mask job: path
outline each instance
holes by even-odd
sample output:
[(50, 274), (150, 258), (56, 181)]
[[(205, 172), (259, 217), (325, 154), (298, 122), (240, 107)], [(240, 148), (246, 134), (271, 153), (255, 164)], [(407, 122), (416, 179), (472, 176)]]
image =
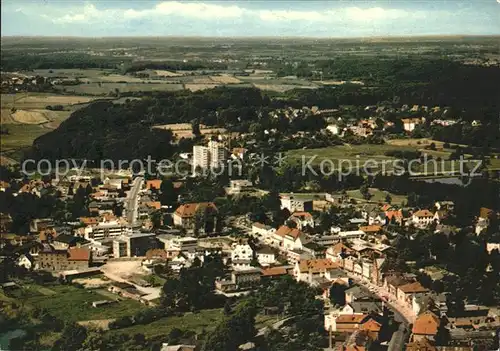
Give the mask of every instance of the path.
[(133, 184), (127, 196), (126, 201), (126, 214), (129, 225), (130, 223), (132, 226), (136, 223), (138, 214), (138, 195), (144, 181), (144, 177), (136, 177), (133, 182)]

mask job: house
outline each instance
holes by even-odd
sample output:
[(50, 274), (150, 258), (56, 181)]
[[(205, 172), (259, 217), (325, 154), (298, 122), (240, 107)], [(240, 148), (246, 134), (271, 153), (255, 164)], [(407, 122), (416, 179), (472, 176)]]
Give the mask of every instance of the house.
[(254, 256), (254, 252), (250, 245), (246, 244), (237, 244), (239, 245), (235, 245), (231, 252), (231, 259), (232, 261), (239, 260), (248, 260), (248, 261), (252, 260)]
[(178, 344), (174, 345), (170, 345), (167, 343), (163, 343), (161, 348), (160, 351), (195, 351), (196, 349), (196, 345)]
[(402, 119), (403, 127), (403, 129), (407, 132), (412, 132), (416, 127), (416, 126), (425, 122), (425, 119), (423, 118), (404, 118), (406, 119)]
[(41, 251), (36, 259), (36, 267), (41, 270), (53, 271), (74, 270), (85, 269), (89, 267), (92, 258), (91, 251), (85, 248), (74, 247), (67, 250), (55, 250), (52, 248), (48, 248), (47, 250)]
[(312, 259), (310, 260), (302, 260), (296, 263), (293, 272), (294, 276), (297, 281), (303, 281), (307, 282), (312, 283), (312, 281), (319, 278), (330, 277), (330, 271), (337, 269), (339, 265), (327, 259)]
[(345, 305), (340, 314), (375, 314), (382, 315), (383, 309), (382, 302), (373, 300), (362, 300), (358, 301), (353, 301)]
[(369, 337), (373, 340), (378, 340), (380, 331), (382, 327), (382, 324), (378, 322), (375, 319), (371, 318), (367, 319), (369, 320), (364, 321), (361, 325), (359, 329), (362, 331), (366, 331)]
[(397, 287), (397, 299), (403, 304), (409, 305), (412, 301), (412, 296), (419, 294), (424, 294), (429, 292), (429, 290), (425, 288), (418, 282), (411, 282), (413, 283), (404, 284)]
[(365, 322), (369, 318), (368, 315), (362, 314), (361, 315), (357, 314), (351, 314), (353, 315), (346, 314), (342, 314), (333, 319), (333, 323), (331, 325), (331, 332), (348, 333), (352, 333), (359, 329), (361, 324)]
[(313, 207), (313, 203), (312, 199), (305, 198), (297, 195), (290, 194), (288, 195), (281, 195), (280, 199), (281, 203), (281, 209), (287, 209), (291, 213), (295, 212), (312, 211)]
[(160, 190), (162, 182), (162, 180), (158, 179), (153, 179), (151, 180), (147, 180), (145, 186), (145, 187), (147, 190), (151, 190), (155, 189), (156, 190)]
[(354, 255), (355, 251), (351, 249), (351, 248), (340, 242), (330, 247), (326, 250), (326, 258), (331, 260), (334, 262), (340, 262), (346, 257), (350, 255)]
[(261, 266), (268, 266), (273, 264), (277, 261), (276, 260), (275, 254), (271, 247), (265, 246), (264, 246), (259, 249), (258, 249), (256, 253), (256, 257), (258, 261)]
[(27, 253), (28, 254), (21, 254), (18, 258), (16, 262), (19, 267), (23, 267), (28, 270), (35, 269), (35, 259), (31, 255)]
[(246, 148), (242, 148), (238, 147), (237, 148), (233, 148), (231, 153), (231, 157), (234, 159), (244, 159), (246, 154), (248, 150)]
[(264, 279), (270, 279), (277, 278), (288, 275), (289, 273), (289, 269), (285, 266), (279, 266), (275, 267), (271, 267), (262, 269), (261, 274), (261, 278)]
[(260, 282), (261, 276), (261, 269), (255, 268), (248, 268), (250, 269), (237, 270), (233, 270), (231, 274), (232, 281), (238, 286), (244, 286), (253, 285), (259, 282)]
[(430, 211), (426, 209), (421, 210), (417, 211), (412, 215), (412, 221), (416, 226), (421, 227), (425, 227), (429, 225), (434, 222), (434, 214)]
[(347, 304), (354, 303), (352, 302), (359, 301), (373, 301), (377, 300), (377, 297), (370, 292), (363, 288), (358, 285), (355, 285), (345, 291), (345, 299)]
[(385, 211), (386, 221), (387, 224), (395, 224), (402, 225), (403, 223), (403, 218), (404, 218), (402, 210), (387, 210), (389, 211)]
[[(178, 207), (172, 216), (174, 225), (181, 227), (190, 232), (194, 232), (196, 229), (209, 234), (215, 230), (217, 213), (217, 208), (213, 202), (202, 202), (200, 203), (190, 203), (184, 204)], [(203, 223), (197, 223), (197, 221), (203, 221)]]
[(294, 228), (291, 228), (287, 226), (283, 225), (278, 229), (273, 237), (273, 242), (276, 247), (279, 242), (279, 246), (285, 251), (296, 249), (301, 250), (306, 241), (305, 235), (298, 229)]
[(251, 181), (243, 179), (244, 180), (230, 180), (230, 184), (228, 188), (226, 188), (226, 193), (229, 194), (239, 194), (243, 192), (251, 190), (253, 186), (253, 184)]
[(488, 208), (482, 207), (481, 207), (479, 212), (479, 216), (478, 216), (475, 229), (476, 235), (479, 235), (484, 229), (488, 228), (492, 218), (496, 215), (494, 211)]
[(413, 325), (412, 332), (412, 341), (420, 341), (425, 338), (433, 341), (439, 329), (440, 323), (439, 317), (434, 314), (434, 313), (430, 311), (426, 311), (418, 316), (415, 321)]
[(437, 351), (437, 349), (427, 338), (423, 337), (417, 341), (414, 341), (406, 345), (406, 350), (409, 351)]
[(364, 232), (366, 234), (372, 235), (380, 233), (382, 231), (382, 227), (379, 225), (370, 225), (366, 226), (362, 226), (358, 229)]
[(307, 227), (314, 228), (315, 224), (314, 219), (311, 213), (307, 212), (294, 212), (288, 219), (288, 221), (292, 221), (292, 222), (296, 223), (296, 228), (300, 230), (304, 230), (306, 226)]
[(331, 124), (327, 126), (326, 129), (328, 131), (334, 135), (337, 135), (341, 133), (341, 128), (336, 124)]
[(408, 281), (402, 277), (403, 276), (396, 274), (392, 274), (394, 275), (389, 275), (385, 277), (383, 286), (386, 291), (390, 294), (397, 297), (397, 293), (398, 287), (404, 285), (408, 283)]
[(262, 238), (267, 239), (271, 238), (272, 236), (276, 231), (276, 229), (268, 225), (262, 224), (263, 223), (254, 222), (252, 225), (252, 234), (258, 236)]

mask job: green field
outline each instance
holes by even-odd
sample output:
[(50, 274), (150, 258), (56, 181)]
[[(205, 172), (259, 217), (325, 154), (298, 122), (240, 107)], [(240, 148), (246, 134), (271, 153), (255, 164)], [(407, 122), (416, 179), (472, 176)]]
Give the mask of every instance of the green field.
[(1, 142), (1, 149), (2, 153), (31, 146), (34, 140), (38, 137), (50, 131), (50, 130), (39, 125), (17, 124), (3, 124), (2, 127), (2, 131), (8, 130), (8, 134), (2, 134), (0, 138)]
[(89, 95), (99, 95), (114, 94), (117, 90), (123, 93), (127, 92), (152, 91), (176, 91), (184, 89), (183, 84), (155, 83), (139, 83), (135, 82), (131, 83), (104, 83), (90, 82), (92, 83), (69, 86), (57, 86), (58, 89), (62, 91), (78, 94)]
[[(401, 205), (403, 202), (407, 204), (407, 196), (400, 195), (396, 195), (389, 192), (380, 190), (376, 188), (369, 188), (369, 193), (373, 196), (367, 201), (372, 202), (377, 202), (375, 203), (381, 202), (386, 203), (385, 198), (388, 193), (391, 197), (391, 204), (396, 205)], [(362, 202), (366, 202), (359, 189), (357, 190), (351, 190), (347, 191), (348, 196), (352, 198)]]
[(22, 303), (29, 308), (41, 308), (47, 310), (51, 315), (64, 321), (69, 321), (73, 322), (91, 320), (116, 318), (131, 315), (144, 308), (142, 304), (134, 300), (126, 300), (96, 308), (92, 307), (92, 302), (111, 299), (100, 294), (95, 291), (76, 287), (69, 285), (52, 285), (42, 286), (33, 284), (25, 285), (20, 289), (15, 290), (11, 296), (18, 303)]
[(126, 328), (109, 331), (109, 333), (124, 333), (131, 335), (138, 333), (144, 334), (147, 338), (152, 337), (166, 335), (174, 328), (178, 328), (182, 330), (191, 330), (200, 333), (205, 330), (210, 330), (214, 329), (218, 321), (222, 320), (223, 314), (222, 309), (208, 309), (206, 310), (202, 310), (196, 313), (187, 313), (179, 317), (176, 316), (166, 317), (146, 325), (136, 325)]

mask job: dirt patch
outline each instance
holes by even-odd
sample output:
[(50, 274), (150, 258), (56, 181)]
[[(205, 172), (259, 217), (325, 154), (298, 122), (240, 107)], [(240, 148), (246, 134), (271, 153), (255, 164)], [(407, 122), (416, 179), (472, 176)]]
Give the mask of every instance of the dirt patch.
[(220, 76), (210, 76), (210, 79), (217, 83), (226, 84), (238, 84), (242, 82), (238, 79), (234, 77), (226, 75), (222, 75)]
[(3, 124), (13, 124), (18, 123), (12, 118), (11, 113), (12, 115), (11, 109), (1, 109), (0, 123)]
[(126, 280), (138, 274), (140, 275), (144, 275), (147, 273), (141, 269), (141, 260), (136, 260), (134, 261), (109, 261), (101, 267), (101, 269), (105, 275), (112, 277), (112, 279), (118, 278), (122, 280)]
[(76, 283), (83, 285), (86, 288), (97, 288), (105, 286), (110, 284), (110, 282), (111, 281), (100, 278), (82, 278), (78, 279), (74, 279), (73, 282)]
[(157, 70), (153, 71), (155, 72), (157, 76), (170, 77), (177, 77), (182, 76), (182, 74), (166, 70)]
[(38, 111), (31, 110), (18, 110), (10, 115), (17, 122), (23, 124), (41, 124), (45, 123), (49, 121), (43, 113)]
[(192, 91), (197, 91), (209, 89), (219, 86), (218, 84), (185, 84), (185, 89)]
[(90, 97), (78, 96), (72, 96), (54, 95), (52, 96), (28, 96), (18, 100), (16, 103), (24, 104), (25, 103), (29, 104), (34, 103), (44, 103), (48, 105), (53, 104), (69, 105), (73, 104), (86, 103), (91, 101), (95, 99)]
[(109, 328), (109, 324), (117, 319), (104, 319), (100, 320), (97, 320), (79, 321), (76, 323), (87, 328), (92, 328), (97, 329), (108, 330)]
[(422, 147), (432, 144), (430, 143), (435, 143), (436, 147), (441, 148), (442, 148), (443, 142), (425, 138), (419, 138), (417, 139), (396, 139), (386, 140), (387, 144), (397, 146), (407, 146)]

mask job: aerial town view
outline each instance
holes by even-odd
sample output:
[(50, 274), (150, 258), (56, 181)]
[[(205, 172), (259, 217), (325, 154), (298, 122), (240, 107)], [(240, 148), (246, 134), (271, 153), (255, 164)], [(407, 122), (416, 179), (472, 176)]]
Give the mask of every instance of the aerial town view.
[(0, 243), (0, 350), (126, 351), (500, 351), (500, 0), (459, 1), (403, 0), (253, 1), (1, 0)]

